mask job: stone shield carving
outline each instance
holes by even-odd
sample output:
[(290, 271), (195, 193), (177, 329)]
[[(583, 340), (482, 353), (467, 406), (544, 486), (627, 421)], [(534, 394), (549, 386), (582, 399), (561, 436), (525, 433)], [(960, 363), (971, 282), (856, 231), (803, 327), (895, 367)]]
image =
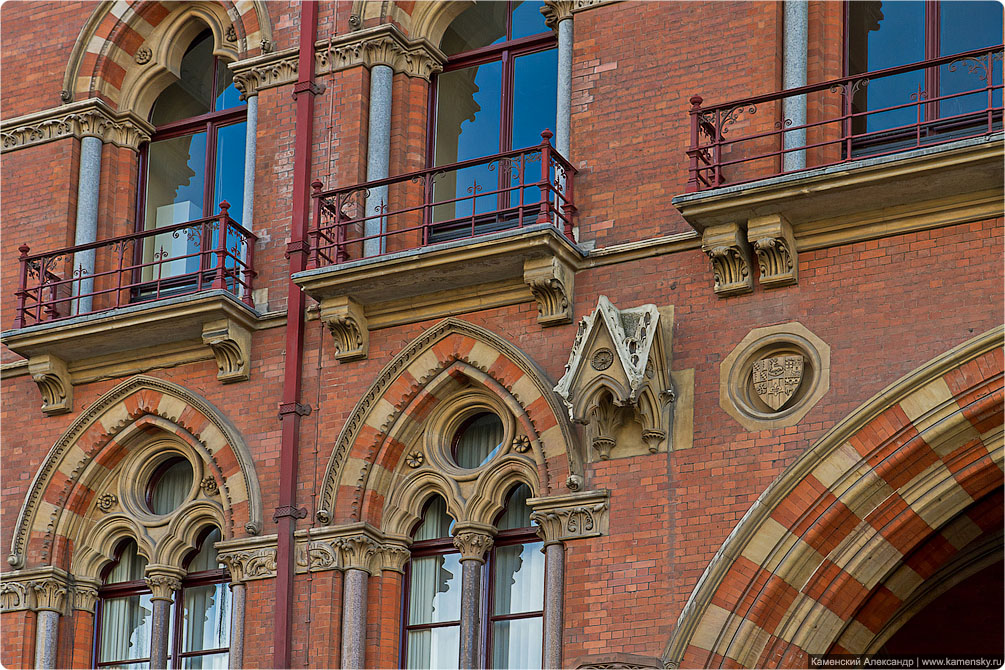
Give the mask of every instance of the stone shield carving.
[(773, 409), (777, 411), (789, 401), (799, 387), (803, 376), (803, 356), (790, 355), (765, 358), (753, 364), (752, 373), (754, 389), (760, 399)]

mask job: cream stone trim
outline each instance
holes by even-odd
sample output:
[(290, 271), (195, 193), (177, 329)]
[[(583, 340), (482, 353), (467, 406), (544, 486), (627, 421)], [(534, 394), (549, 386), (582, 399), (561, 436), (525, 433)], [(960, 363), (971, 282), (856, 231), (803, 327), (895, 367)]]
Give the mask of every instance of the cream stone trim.
[(737, 223), (730, 223), (706, 228), (702, 236), (702, 249), (711, 259), (714, 277), (714, 292), (721, 297), (726, 297), (753, 292), (753, 274), (751, 268), (751, 253), (743, 229)]
[(217, 377), (223, 384), (249, 380), (250, 376), (252, 335), (250, 329), (233, 319), (223, 319), (205, 323), (202, 330), (202, 340), (212, 351), (217, 362), (219, 371)]
[(798, 280), (798, 258), (791, 225), (783, 216), (775, 214), (748, 219), (747, 225), (747, 238), (757, 258), (759, 269), (759, 283), (766, 288), (771, 288), (796, 284)]
[(28, 364), (28, 372), (38, 387), (43, 401), (41, 411), (45, 414), (51, 416), (71, 412), (73, 408), (73, 386), (65, 361), (52, 354), (43, 354), (29, 358)]
[(575, 268), (557, 256), (551, 257), (528, 259), (524, 261), (524, 282), (529, 286), (538, 306), (538, 323), (545, 327), (571, 323), (573, 318), (573, 292), (575, 273)]
[(215, 544), (218, 554), (218, 560), (228, 567), (231, 577), (231, 584), (241, 584), (251, 581), (273, 578), (277, 575), (277, 534), (259, 536), (220, 541)]
[(331, 570), (361, 569), (371, 574), (378, 574), (384, 570), (402, 572), (410, 556), (408, 548), (411, 543), (411, 538), (388, 536), (366, 522), (301, 530), (296, 532), (295, 570), (298, 574)]
[(788, 496), (796, 486), (846, 444), (848, 439), (886, 410), (948, 372), (1002, 345), (1005, 327), (998, 326), (934, 358), (885, 388), (839, 422), (791, 465), (758, 498), (710, 562), (684, 607), (662, 657), (666, 663), (679, 664), (688, 646), (700, 632), (698, 628), (706, 613), (713, 610), (711, 600), (734, 561), (756, 543), (763, 529), (772, 522), (771, 514), (778, 504)]
[(575, 6), (573, 9), (573, 14), (607, 5), (613, 4), (623, 1), (621, 0), (575, 0)]
[(334, 354), (335, 359), (341, 362), (346, 362), (365, 358), (368, 352), (369, 336), (368, 324), (361, 305), (347, 296), (324, 298), (319, 305), (319, 315), (321, 320), (327, 327), (335, 342), (336, 350)]
[(562, 21), (572, 18), (577, 3), (573, 0), (545, 0), (544, 5), (540, 10), (545, 18), (546, 25), (554, 30), (558, 30), (558, 24)]
[(493, 546), (496, 529), (490, 525), (467, 522), (455, 524), (453, 543), (455, 547), (461, 554), (461, 561), (471, 560), (484, 563), (488, 553)]
[[(819, 401), (829, 389), (830, 367), (830, 347), (798, 321), (754, 329), (741, 340), (720, 364), (719, 406), (750, 432), (796, 425)], [(755, 361), (777, 354), (793, 354), (803, 356), (803, 377), (796, 393), (786, 406), (777, 411), (766, 410), (756, 405), (751, 394), (751, 370)]]
[(107, 143), (136, 150), (142, 142), (149, 141), (154, 127), (132, 112), (115, 112), (102, 100), (93, 98), (7, 120), (0, 123), (1, 153), (22, 149), (53, 141), (71, 138), (96, 137)]
[(71, 602), (74, 579), (65, 571), (51, 565), (33, 569), (11, 572), (0, 575), (0, 612), (23, 611), (53, 611), (61, 614), (68, 613)]
[(572, 540), (607, 535), (609, 531), (609, 512), (610, 490), (603, 489), (562, 495), (528, 499), (527, 504), (531, 509), (531, 520), (539, 526), (537, 533), (547, 545)]

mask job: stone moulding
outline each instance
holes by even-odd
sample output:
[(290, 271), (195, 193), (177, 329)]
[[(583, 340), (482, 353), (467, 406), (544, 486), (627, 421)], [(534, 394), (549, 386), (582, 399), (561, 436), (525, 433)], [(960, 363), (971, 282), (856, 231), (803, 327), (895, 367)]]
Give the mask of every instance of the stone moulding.
[[(360, 66), (386, 65), (397, 73), (429, 80), (432, 75), (441, 71), (447, 57), (426, 39), (412, 40), (404, 36), (394, 24), (384, 25), (344, 34), (329, 41), (315, 42), (315, 75), (324, 75)], [(244, 99), (256, 95), (259, 91), (297, 82), (299, 49), (294, 48), (258, 56), (233, 63), (228, 66), (234, 73), (235, 84)]]
[(744, 232), (738, 223), (729, 223), (707, 228), (703, 233), (702, 248), (712, 261), (715, 293), (721, 297), (726, 297), (753, 292), (753, 276), (751, 270), (751, 252)]
[(277, 568), (276, 560), (277, 554), (277, 534), (217, 542), (215, 546), (218, 552), (218, 558), (220, 562), (226, 565), (231, 575), (231, 583), (236, 584), (252, 581), (272, 578), (276, 576)]
[(378, 574), (384, 570), (402, 572), (410, 556), (408, 547), (411, 541), (407, 538), (388, 536), (366, 522), (301, 530), (296, 532), (295, 569), (298, 574), (331, 570), (362, 569), (371, 574)]
[(571, 323), (573, 318), (572, 307), (575, 270), (560, 258), (552, 257), (529, 259), (524, 262), (524, 281), (529, 287), (538, 305), (539, 310), (538, 323), (545, 327)]
[(610, 491), (605, 489), (563, 495), (528, 499), (527, 504), (531, 509), (531, 520), (539, 526), (538, 534), (544, 541), (546, 545), (565, 541), (607, 535), (609, 527), (609, 507)]
[(16, 571), (0, 575), (0, 611), (7, 612), (31, 610), (35, 611), (46, 610), (65, 613), (70, 605), (73, 592), (74, 580), (67, 572), (52, 566)]
[(117, 146), (138, 150), (140, 144), (150, 139), (153, 128), (149, 123), (130, 112), (122, 113), (116, 112), (101, 99), (89, 99), (7, 120), (0, 124), (0, 152), (4, 153), (66, 138), (80, 138), (92, 136)]
[(753, 249), (758, 262), (759, 272), (759, 283), (766, 288), (772, 288), (796, 284), (798, 280), (798, 261), (795, 241), (790, 223), (780, 214), (750, 218), (747, 223), (747, 238)]

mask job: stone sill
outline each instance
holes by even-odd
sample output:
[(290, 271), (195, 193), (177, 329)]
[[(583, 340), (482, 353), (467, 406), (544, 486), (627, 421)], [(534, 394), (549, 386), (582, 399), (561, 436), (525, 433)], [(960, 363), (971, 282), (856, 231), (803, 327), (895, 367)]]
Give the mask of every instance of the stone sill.
[(328, 325), (340, 346), (339, 361), (366, 356), (363, 331), (449, 315), (455, 313), (537, 300), (539, 307), (539, 324), (554, 325), (571, 322), (574, 272), (583, 264), (586, 253), (568, 240), (551, 224), (535, 225), (312, 269), (292, 275), (292, 280), (320, 304), (320, 317)]
[(740, 223), (759, 216), (780, 215), (789, 221), (798, 239), (802, 225), (822, 219), (855, 216), (869, 210), (877, 210), (940, 197), (1001, 189), (1003, 181), (1003, 133), (995, 134), (873, 158), (867, 158), (836, 165), (674, 197), (672, 203), (696, 231), (703, 233), (707, 227), (731, 223)]
[[(39, 385), (43, 398), (43, 412), (51, 414), (72, 411), (72, 384), (101, 377), (130, 374), (147, 369), (215, 357), (219, 366), (218, 378), (223, 384), (249, 379), (251, 334), (260, 319), (259, 313), (241, 302), (229, 292), (220, 289), (132, 305), (119, 309), (34, 325), (0, 334), (0, 341), (15, 353), (28, 359), (28, 372)], [(99, 377), (94, 377), (93, 370), (102, 370)]]

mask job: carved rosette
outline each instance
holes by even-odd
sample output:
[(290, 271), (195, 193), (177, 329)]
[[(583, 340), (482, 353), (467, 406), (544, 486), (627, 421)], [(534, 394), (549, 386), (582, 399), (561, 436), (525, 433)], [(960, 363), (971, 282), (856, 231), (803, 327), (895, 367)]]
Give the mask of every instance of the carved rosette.
[(795, 242), (791, 226), (785, 218), (778, 214), (753, 218), (748, 221), (747, 237), (753, 248), (757, 258), (759, 270), (759, 282), (766, 288), (771, 288), (795, 284), (798, 279), (798, 264)]
[(714, 290), (717, 295), (724, 297), (748, 293), (753, 290), (753, 277), (751, 271), (751, 261), (750, 248), (740, 226), (734, 223), (706, 228), (702, 240), (702, 249), (711, 259), (714, 277)]
[(202, 334), (203, 343), (211, 348), (218, 366), (218, 380), (225, 384), (248, 380), (250, 376), (251, 331), (230, 319), (204, 323)]
[(602, 490), (527, 500), (532, 509), (531, 520), (539, 526), (537, 533), (544, 541), (546, 545), (565, 541), (600, 536), (608, 533), (609, 491)]
[(492, 533), (487, 529), (465, 529), (455, 531), (453, 542), (455, 547), (461, 554), (461, 561), (472, 560), (484, 563), (487, 554), (494, 542)]
[(152, 593), (151, 600), (160, 600), (173, 601), (173, 593), (181, 588), (181, 579), (184, 574), (181, 570), (164, 566), (157, 566), (152, 569), (148, 568), (145, 580)]
[(118, 500), (116, 495), (108, 492), (99, 495), (96, 502), (97, 507), (104, 512), (108, 512), (117, 504)]
[(524, 264), (524, 281), (529, 287), (537, 303), (539, 312), (538, 323), (544, 327), (572, 323), (572, 313), (574, 272), (558, 258), (527, 259)]
[(545, 18), (546, 25), (553, 30), (557, 29), (559, 23), (564, 20), (572, 18), (575, 2), (572, 0), (545, 0), (544, 5), (539, 9)]
[(50, 416), (70, 412), (73, 408), (73, 388), (71, 378), (64, 361), (51, 354), (42, 354), (29, 359), (28, 369), (29, 373), (39, 389), (42, 399), (41, 411), (45, 414)]
[(334, 339), (337, 351), (334, 355), (337, 361), (346, 362), (367, 357), (369, 340), (367, 322), (360, 304), (348, 297), (325, 298), (320, 304), (319, 315), (321, 320), (327, 327)]

